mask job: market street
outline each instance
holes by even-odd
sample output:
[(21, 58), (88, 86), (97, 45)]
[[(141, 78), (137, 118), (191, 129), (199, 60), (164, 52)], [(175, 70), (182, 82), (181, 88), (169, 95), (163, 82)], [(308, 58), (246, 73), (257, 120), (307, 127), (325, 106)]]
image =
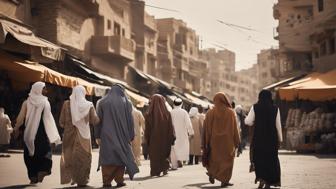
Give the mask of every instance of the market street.
[[(308, 189), (331, 189), (335, 188), (336, 182), (335, 178), (336, 172), (336, 155), (302, 155), (286, 151), (280, 151), (280, 157), (282, 172), (282, 188), (291, 189), (297, 189), (301, 188)], [(151, 189), (164, 188), (219, 188), (220, 183), (216, 181), (215, 185), (208, 184), (208, 179), (205, 174), (205, 170), (201, 165), (193, 166), (187, 166), (177, 171), (169, 172), (168, 176), (157, 178), (149, 178), (149, 161), (142, 161), (143, 164), (140, 168), (140, 174), (136, 175), (135, 180), (130, 182), (127, 178), (126, 182), (128, 186), (123, 188)], [(0, 158), (0, 187), (15, 188), (61, 188), (72, 187), (69, 185), (59, 185), (60, 179), (59, 167), (60, 155), (53, 155), (53, 163), (52, 176), (46, 177), (43, 183), (36, 186), (25, 185), (30, 182), (26, 175), (26, 170), (24, 165), (22, 153), (11, 153), (11, 158)], [(234, 167), (234, 171), (232, 181), (235, 185), (229, 188), (236, 189), (247, 189), (258, 188), (254, 183), (254, 174), (248, 172), (249, 164), (248, 151), (244, 151), (243, 155), (236, 159)], [(96, 172), (98, 153), (95, 149), (93, 155), (93, 160), (90, 178), (89, 188), (101, 188), (102, 184), (101, 177), (101, 172)]]

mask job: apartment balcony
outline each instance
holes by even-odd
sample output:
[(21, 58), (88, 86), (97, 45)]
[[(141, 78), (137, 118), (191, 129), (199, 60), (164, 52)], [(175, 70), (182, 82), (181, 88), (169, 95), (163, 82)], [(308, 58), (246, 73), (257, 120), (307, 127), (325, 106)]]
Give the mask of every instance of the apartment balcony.
[(174, 50), (176, 50), (183, 54), (187, 53), (187, 50), (185, 45), (183, 44), (175, 44), (174, 46)]
[(157, 26), (154, 16), (148, 15), (150, 14), (145, 13), (144, 18), (144, 24), (146, 27), (147, 28), (153, 31), (153, 32), (157, 32)]
[(188, 82), (185, 80), (174, 79), (174, 84), (178, 87), (184, 89), (193, 90), (192, 84)]
[(191, 62), (190, 60), (189, 69), (189, 73), (193, 76), (199, 76), (204, 75), (208, 73), (208, 63), (206, 61), (200, 60), (192, 60)]
[(148, 53), (154, 56), (157, 56), (157, 44), (155, 40), (155, 38), (151, 37), (145, 37), (145, 48), (144, 50)]
[(135, 54), (135, 42), (122, 36), (94, 36), (92, 39), (92, 53), (95, 55), (103, 56), (111, 58), (117, 58), (123, 61), (124, 62), (130, 62), (134, 60)]
[(176, 61), (174, 61), (174, 65), (176, 68), (176, 69), (188, 72), (189, 70), (189, 64), (187, 60), (183, 59), (176, 59)]

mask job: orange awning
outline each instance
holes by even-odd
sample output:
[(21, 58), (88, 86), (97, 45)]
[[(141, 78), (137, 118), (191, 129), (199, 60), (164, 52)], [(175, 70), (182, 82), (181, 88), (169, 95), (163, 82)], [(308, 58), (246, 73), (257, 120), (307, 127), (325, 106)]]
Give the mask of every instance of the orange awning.
[(88, 95), (96, 95), (101, 96), (105, 91), (108, 87), (96, 84), (91, 83), (80, 78), (75, 77), (66, 75), (63, 74), (48, 68), (40, 64), (33, 62), (24, 61), (20, 59), (3, 52), (0, 52), (0, 69), (6, 70), (9, 74), (9, 75), (13, 80), (18, 81), (22, 83), (28, 83), (32, 82), (41, 81), (52, 84), (64, 87), (72, 88), (79, 84), (83, 85), (86, 89)]
[(305, 100), (320, 101), (324, 101), (329, 100), (336, 99), (336, 69), (325, 73), (313, 73), (300, 80), (293, 82), (287, 87), (280, 88), (279, 91), (280, 98), (283, 100), (287, 100), (291, 101), (297, 99)]

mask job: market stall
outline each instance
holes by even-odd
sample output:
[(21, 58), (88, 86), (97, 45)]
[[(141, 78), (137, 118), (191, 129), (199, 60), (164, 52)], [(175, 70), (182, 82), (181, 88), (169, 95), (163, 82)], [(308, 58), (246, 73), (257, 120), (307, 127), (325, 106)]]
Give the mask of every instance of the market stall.
[(301, 152), (336, 152), (336, 70), (333, 70), (326, 73), (312, 73), (303, 78), (289, 84), (290, 85), (279, 89), (279, 96), (282, 101), (289, 106), (285, 123), (286, 139), (285, 144), (288, 149), (292, 149)]

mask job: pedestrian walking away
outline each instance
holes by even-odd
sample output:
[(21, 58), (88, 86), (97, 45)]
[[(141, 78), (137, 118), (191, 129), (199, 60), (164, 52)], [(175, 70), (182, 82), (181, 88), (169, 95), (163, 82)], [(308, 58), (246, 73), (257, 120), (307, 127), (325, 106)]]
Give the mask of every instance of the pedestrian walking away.
[(164, 176), (168, 173), (169, 165), (169, 158), (171, 150), (171, 146), (172, 146), (175, 140), (174, 128), (172, 124), (172, 119), (170, 114), (165, 104), (165, 99), (162, 95), (155, 94), (150, 98), (150, 102), (148, 111), (145, 116), (145, 138), (148, 149), (150, 161), (150, 176), (160, 176), (162, 172)]
[[(13, 131), (13, 129), (11, 125), (11, 121), (8, 116), (9, 115), (5, 114), (5, 109), (2, 107), (0, 107), (0, 152), (6, 152), (9, 146), (11, 138), (11, 134)], [(9, 155), (3, 155), (1, 154), (0, 156), (9, 157)]]
[(134, 122), (135, 136), (134, 140), (132, 142), (132, 148), (136, 163), (139, 167), (141, 164), (141, 150), (142, 138), (145, 125), (145, 120), (142, 113), (133, 106), (132, 114)]
[(95, 136), (100, 147), (99, 154), (99, 158), (98, 171), (101, 166), (102, 167), (103, 187), (111, 187), (111, 183), (114, 179), (117, 183), (117, 187), (125, 186), (124, 179), (125, 167), (131, 180), (132, 180), (135, 174), (139, 172), (139, 170), (135, 162), (134, 156), (132, 151), (131, 144), (135, 136), (133, 119), (132, 114), (132, 104), (126, 96), (123, 88), (119, 85), (113, 85), (108, 93), (97, 105), (97, 113), (100, 119), (100, 123), (95, 128)]
[(271, 91), (266, 90), (262, 90), (259, 94), (259, 98), (257, 103), (252, 107), (248, 115), (245, 120), (245, 123), (250, 126), (254, 125), (254, 132), (252, 142), (252, 160), (255, 167), (255, 174), (256, 176), (255, 183), (259, 182), (259, 188), (270, 188), (270, 186), (281, 186), (281, 171), (280, 164), (278, 156), (278, 151), (279, 145), (282, 141), (282, 137), (280, 113), (279, 109), (273, 104)]
[(175, 130), (176, 140), (174, 146), (172, 147), (171, 158), (172, 169), (177, 169), (178, 167), (182, 167), (183, 163), (189, 160), (189, 148), (190, 146), (189, 141), (189, 137), (193, 136), (195, 134), (194, 133), (189, 115), (187, 111), (183, 109), (182, 110), (183, 101), (179, 98), (178, 98), (174, 100), (174, 109), (170, 112), (171, 114), (173, 125)]
[(225, 187), (233, 185), (233, 184), (229, 182), (232, 176), (233, 165), (234, 165), (235, 152), (240, 142), (239, 134), (237, 124), (237, 122), (234, 110), (232, 109), (228, 99), (224, 93), (217, 93), (214, 98), (215, 107), (208, 111), (204, 123), (204, 142), (203, 151), (204, 151), (202, 160), (204, 165), (207, 169), (210, 183), (214, 184), (215, 179), (221, 181), (221, 187)]
[(47, 97), (45, 96), (46, 92), (45, 83), (41, 82), (37, 82), (32, 85), (28, 99), (23, 102), (20, 112), (16, 120), (14, 131), (18, 132), (20, 127), (24, 124), (25, 125), (24, 134), (24, 161), (27, 168), (29, 178), (32, 184), (43, 181), (44, 177), (51, 174), (52, 160), (51, 143), (60, 144), (61, 140), (58, 132), (54, 118), (51, 112), (50, 104)]
[(71, 95), (69, 100), (65, 101), (62, 108), (59, 121), (60, 125), (64, 130), (63, 138), (62, 153), (60, 164), (61, 184), (70, 184), (68, 183), (76, 184), (81, 187), (86, 185), (89, 181), (90, 172), (92, 159), (92, 154), (90, 126), (89, 124), (94, 125), (98, 124), (99, 119), (94, 108), (93, 104), (85, 99), (86, 90), (83, 86), (79, 85), (74, 87)]
[(189, 112), (190, 117), (191, 121), (193, 127), (194, 135), (190, 137), (190, 145), (189, 165), (192, 165), (194, 162), (193, 160), (195, 160), (195, 165), (199, 163), (199, 160), (202, 154), (201, 149), (201, 135), (203, 127), (203, 123), (201, 120), (201, 116), (198, 112), (198, 108), (194, 107), (192, 107)]

